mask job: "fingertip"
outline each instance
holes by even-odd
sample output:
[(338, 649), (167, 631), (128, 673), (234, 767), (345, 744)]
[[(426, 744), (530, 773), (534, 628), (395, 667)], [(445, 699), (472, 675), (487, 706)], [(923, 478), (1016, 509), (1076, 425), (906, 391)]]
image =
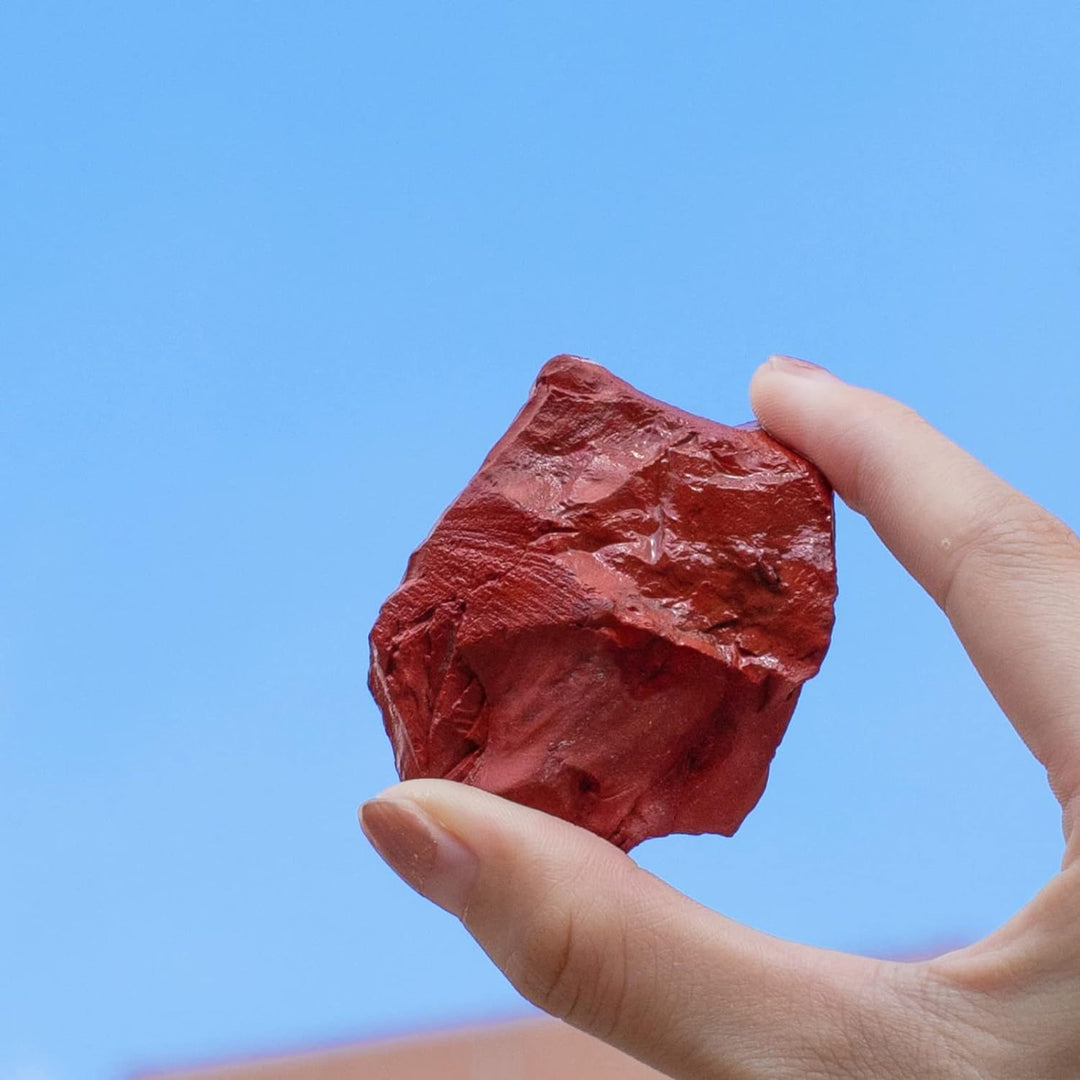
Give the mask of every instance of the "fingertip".
[(802, 445), (806, 431), (805, 417), (823, 393), (846, 386), (842, 380), (820, 365), (803, 359), (775, 353), (756, 369), (750, 382), (750, 399), (753, 410), (762, 426), (775, 437), (803, 453), (807, 453), (808, 448)]
[(421, 805), (430, 812), (437, 813), (441, 812), (480, 815), (502, 815), (519, 811), (538, 813), (509, 801), (473, 785), (458, 781), (439, 778), (418, 778), (398, 782), (378, 794), (379, 799), (408, 799)]
[(417, 800), (397, 795), (390, 797), (381, 795), (364, 803), (360, 809), (360, 824), (365, 835), (377, 853), (405, 882), (422, 895), (458, 918), (463, 918), (473, 888), (480, 871), (480, 859), (464, 839), (448, 829)]
[(433, 784), (437, 793), (439, 787), (453, 783), (449, 781), (425, 778), (399, 781), (380, 791), (374, 798), (385, 799), (398, 797), (405, 798), (417, 798), (426, 792), (430, 793)]
[[(749, 391), (751, 406), (760, 424), (769, 432), (776, 435), (777, 429), (785, 426), (783, 422), (785, 415), (791, 410), (787, 405), (791, 399), (792, 383), (799, 381), (801, 369), (788, 364), (788, 358), (780, 356), (770, 356), (755, 371), (751, 379)], [(799, 392), (796, 385), (794, 392)]]
[(585, 829), (547, 813), (459, 781), (431, 778), (402, 781), (378, 793), (377, 800), (411, 802), (449, 831), (476, 845), (491, 862), (510, 859), (532, 844), (549, 850), (562, 849), (573, 852), (578, 859), (629, 861), (628, 857), (616, 847)]
[(782, 354), (772, 354), (756, 370), (751, 380), (751, 393), (753, 397), (755, 387), (779, 381), (787, 385), (794, 386), (801, 382), (827, 380), (834, 382), (842, 382), (835, 375), (822, 365), (803, 359)]
[(755, 369), (750, 381), (749, 394), (752, 409), (759, 422), (768, 430), (769, 426), (766, 419), (769, 412), (769, 405), (772, 397), (771, 389), (774, 384), (773, 375), (775, 368), (773, 361), (774, 357), (769, 357)]
[(466, 787), (465, 785), (440, 779), (414, 779), (396, 782), (364, 800), (357, 809), (357, 817), (362, 830), (367, 831), (365, 824), (365, 812), (375, 804), (396, 803), (407, 803), (428, 814), (437, 813), (441, 805), (448, 800), (452, 803), (457, 789)]
[(784, 354), (773, 354), (768, 358), (763, 366), (775, 371), (779, 371), (788, 374), (818, 376), (822, 375), (835, 378), (827, 368), (815, 362)]

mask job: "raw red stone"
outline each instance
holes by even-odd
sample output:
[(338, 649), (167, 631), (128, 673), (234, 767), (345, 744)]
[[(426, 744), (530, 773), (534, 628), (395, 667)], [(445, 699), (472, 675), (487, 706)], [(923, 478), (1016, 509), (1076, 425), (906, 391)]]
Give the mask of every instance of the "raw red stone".
[(651, 399), (591, 361), (561, 355), (544, 365), (523, 409), (411, 559), (400, 587), (385, 601), (371, 634), (370, 688), (382, 712), (401, 778), (442, 777), (465, 782), (580, 824), (627, 850), (646, 838), (675, 832), (732, 834), (758, 800), (804, 681), (816, 673), (829, 643), (836, 594), (831, 490), (817, 469), (757, 428), (730, 428)]

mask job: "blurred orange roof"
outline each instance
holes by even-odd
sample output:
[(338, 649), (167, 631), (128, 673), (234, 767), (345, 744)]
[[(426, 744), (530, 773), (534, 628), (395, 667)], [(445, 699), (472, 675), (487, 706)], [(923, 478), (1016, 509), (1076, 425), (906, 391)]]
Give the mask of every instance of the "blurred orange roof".
[(597, 1040), (561, 1022), (544, 1018), (487, 1025), (434, 1034), (417, 1035), (332, 1049), (152, 1075), (155, 1080), (576, 1080), (657, 1080), (663, 1075)]

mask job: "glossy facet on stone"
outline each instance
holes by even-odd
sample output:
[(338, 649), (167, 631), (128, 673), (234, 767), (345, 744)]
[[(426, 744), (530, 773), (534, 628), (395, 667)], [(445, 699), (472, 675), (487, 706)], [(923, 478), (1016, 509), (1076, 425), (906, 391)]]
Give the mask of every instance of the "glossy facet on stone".
[(597, 364), (562, 355), (543, 365), (525, 406), (411, 559), (400, 587), (385, 601), (371, 634), (370, 688), (382, 712), (401, 778), (442, 777), (469, 783), (581, 825), (627, 850), (646, 838), (675, 832), (732, 834), (758, 800), (803, 683), (817, 672), (829, 643), (836, 590), (831, 489), (816, 468), (755, 427), (730, 428), (647, 397)]

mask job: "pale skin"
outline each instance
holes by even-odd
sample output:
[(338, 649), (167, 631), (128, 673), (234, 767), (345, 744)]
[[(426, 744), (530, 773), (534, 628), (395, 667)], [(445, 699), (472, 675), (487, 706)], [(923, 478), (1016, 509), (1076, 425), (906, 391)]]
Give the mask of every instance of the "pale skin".
[(997, 702), (1043, 767), (1062, 810), (1064, 853), (1061, 871), (1005, 925), (978, 943), (925, 962), (899, 963), (822, 950), (776, 939), (707, 910), (648, 873), (612, 845), (577, 827), (464, 785), (426, 779), (396, 785), (362, 808), (362, 824), (381, 854), (414, 888), (458, 917), (518, 990), (536, 1005), (678, 1079), (721, 1080), (859, 1078), (970, 1078), (974, 1080), (1073, 1080), (1080, 1075), (1080, 541), (1062, 522), (999, 479), (907, 407), (799, 361), (774, 356), (755, 373), (750, 390), (754, 410), (767, 431), (820, 466), (846, 504), (867, 518), (883, 542), (942, 608)]

